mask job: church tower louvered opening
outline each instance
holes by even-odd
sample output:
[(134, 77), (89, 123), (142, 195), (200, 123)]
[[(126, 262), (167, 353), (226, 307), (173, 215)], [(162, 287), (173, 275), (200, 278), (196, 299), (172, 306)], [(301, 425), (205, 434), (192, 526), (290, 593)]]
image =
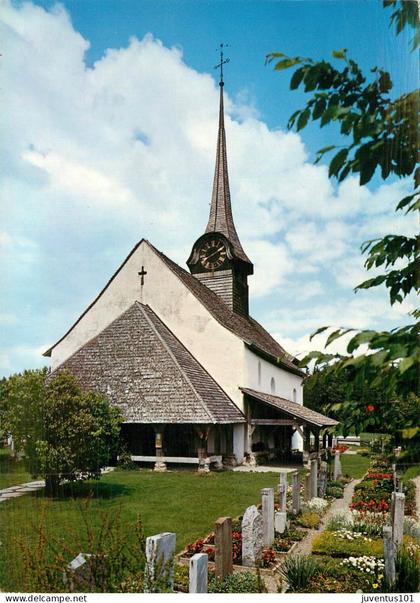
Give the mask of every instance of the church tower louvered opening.
[[(235, 312), (247, 316), (249, 312), (248, 276), (253, 274), (253, 265), (244, 251), (235, 228), (232, 212), (229, 184), (226, 143), (226, 137), (224, 123), (223, 72), (221, 68), (220, 90), (219, 122), (215, 169), (210, 212), (208, 223), (204, 234), (195, 243), (187, 263), (192, 274), (204, 284), (212, 290)], [(223, 66), (223, 53), (221, 53), (221, 67)]]

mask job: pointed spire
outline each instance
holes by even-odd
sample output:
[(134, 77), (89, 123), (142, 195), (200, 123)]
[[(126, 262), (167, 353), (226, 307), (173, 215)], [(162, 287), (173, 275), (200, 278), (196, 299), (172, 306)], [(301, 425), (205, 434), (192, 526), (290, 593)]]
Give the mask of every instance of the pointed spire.
[(231, 202), (229, 185), (224, 118), (224, 105), (223, 90), (224, 86), (223, 77), (223, 54), (221, 54), (221, 78), (219, 83), (220, 91), (219, 123), (215, 169), (210, 214), (208, 223), (206, 229), (206, 233), (211, 232), (219, 232), (225, 235), (232, 245), (236, 256), (241, 259), (251, 264), (250, 260), (245, 253), (239, 240), (235, 227), (232, 214)]

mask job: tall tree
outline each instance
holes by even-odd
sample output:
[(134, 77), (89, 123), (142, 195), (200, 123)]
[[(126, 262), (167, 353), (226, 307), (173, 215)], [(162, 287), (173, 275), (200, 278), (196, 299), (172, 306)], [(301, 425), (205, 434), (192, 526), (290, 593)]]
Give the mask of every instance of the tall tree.
[(56, 495), (60, 481), (99, 478), (102, 467), (108, 464), (115, 453), (120, 430), (121, 418), (119, 411), (111, 406), (104, 396), (95, 392), (83, 392), (74, 377), (70, 373), (62, 372), (50, 380), (46, 379), (46, 369), (12, 375), (3, 385), (2, 392), (4, 404), (6, 408), (5, 425), (8, 431), (12, 433), (17, 449), (23, 451), (29, 472), (35, 477), (41, 475), (45, 478), (47, 495)]
[[(360, 185), (367, 184), (377, 172), (385, 180), (392, 176), (400, 178), (407, 177), (412, 179), (412, 192), (396, 203), (396, 211), (414, 212), (420, 208), (419, 190), (420, 170), (417, 166), (418, 144), (419, 90), (408, 91), (397, 98), (392, 97), (393, 82), (390, 73), (378, 67), (373, 67), (367, 76), (344, 48), (332, 52), (334, 64), (327, 60), (317, 61), (299, 56), (291, 57), (281, 53), (270, 53), (266, 62), (274, 64), (274, 69), (280, 72), (296, 66), (289, 86), (293, 90), (300, 88), (311, 95), (305, 106), (290, 117), (288, 127), (303, 130), (311, 120), (322, 126), (335, 122), (339, 125), (341, 134), (349, 139), (348, 144), (340, 145), (333, 144), (317, 151), (316, 163), (332, 151), (336, 151), (329, 163), (329, 177), (342, 181), (351, 174), (358, 174)], [(339, 328), (330, 333), (326, 342), (326, 347), (345, 334), (352, 333), (345, 355), (313, 351), (301, 362), (304, 366), (313, 360), (316, 372), (314, 378), (345, 374), (348, 382), (346, 397), (351, 405), (355, 400), (355, 390), (368, 384), (387, 392), (386, 403), (390, 418), (396, 416), (391, 411), (397, 400), (409, 400), (418, 407), (418, 398), (412, 396), (417, 392), (419, 352), (417, 336), (418, 322), (387, 331), (361, 330)], [(381, 238), (368, 241), (362, 246), (362, 253), (366, 253), (365, 268), (381, 268), (382, 273), (359, 284), (356, 290), (384, 285), (388, 291), (391, 304), (401, 303), (408, 294), (419, 287), (418, 238), (397, 234), (389, 234)], [(416, 50), (420, 41), (419, 15), (417, 1), (384, 0), (383, 7), (392, 9), (390, 20), (395, 27), (397, 35), (406, 28), (412, 28), (415, 32), (411, 42), (411, 50)], [(353, 427), (360, 425), (360, 413), (353, 408), (348, 417), (354, 416)], [(368, 354), (359, 353), (362, 345), (367, 345)], [(329, 327), (321, 327), (311, 337), (324, 331)], [(420, 313), (415, 310), (412, 315), (417, 321)], [(366, 406), (358, 408), (366, 414)]]

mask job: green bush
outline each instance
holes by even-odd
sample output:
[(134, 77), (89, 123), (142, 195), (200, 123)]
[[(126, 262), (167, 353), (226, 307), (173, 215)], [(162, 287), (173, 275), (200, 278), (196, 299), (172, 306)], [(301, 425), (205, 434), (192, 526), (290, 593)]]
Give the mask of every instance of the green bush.
[(327, 488), (331, 487), (335, 487), (339, 488), (344, 489), (344, 483), (340, 481), (336, 480), (332, 480), (327, 482)]
[(175, 566), (174, 577), (174, 590), (178, 592), (189, 593), (189, 567), (186, 565), (182, 565), (178, 564)]
[(303, 527), (314, 529), (318, 528), (321, 519), (319, 514), (311, 512), (306, 512), (299, 516), (296, 520), (297, 523)]
[(279, 572), (283, 580), (287, 581), (289, 586), (288, 589), (289, 592), (298, 592), (307, 588), (311, 579), (319, 572), (319, 567), (316, 561), (311, 556), (297, 555), (292, 555), (287, 557), (280, 567)]
[(307, 535), (307, 531), (295, 528), (289, 528), (282, 536), (290, 539), (295, 542), (300, 541)]
[(208, 586), (208, 593), (259, 593), (264, 592), (264, 589), (262, 581), (259, 575), (255, 575), (248, 571), (244, 571), (228, 575), (223, 581), (215, 577), (210, 578)]
[(379, 538), (347, 540), (349, 539), (339, 537), (339, 532), (332, 532), (326, 530), (315, 536), (312, 543), (312, 552), (315, 554), (323, 554), (332, 556), (333, 557), (366, 556), (383, 557), (383, 541)]
[(339, 498), (343, 498), (343, 489), (338, 487), (327, 487), (326, 490), (326, 496), (330, 496), (337, 499)]
[(403, 593), (415, 593), (420, 591), (420, 548), (417, 544), (410, 543), (400, 548), (397, 554), (395, 567), (396, 569), (396, 581), (392, 588), (392, 592)]

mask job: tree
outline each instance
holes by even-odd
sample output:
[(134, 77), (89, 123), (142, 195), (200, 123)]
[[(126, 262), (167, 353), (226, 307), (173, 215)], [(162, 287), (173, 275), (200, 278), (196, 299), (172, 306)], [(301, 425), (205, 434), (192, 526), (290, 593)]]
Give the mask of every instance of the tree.
[[(315, 61), (309, 58), (287, 56), (282, 53), (272, 53), (267, 56), (267, 62), (273, 62), (276, 72), (297, 66), (291, 78), (290, 87), (293, 91), (301, 87), (311, 95), (304, 108), (297, 110), (290, 118), (288, 127), (303, 130), (310, 120), (318, 122), (321, 127), (334, 122), (340, 126), (340, 133), (349, 139), (349, 143), (339, 147), (333, 144), (317, 151), (316, 163), (335, 148), (336, 152), (329, 164), (329, 177), (342, 181), (351, 174), (358, 174), (361, 185), (368, 183), (378, 171), (384, 180), (391, 176), (412, 178), (413, 188), (411, 193), (396, 203), (396, 211), (414, 212), (420, 208), (419, 190), (420, 170), (417, 166), (419, 91), (410, 91), (395, 99), (391, 94), (393, 85), (390, 73), (375, 66), (368, 77), (355, 61), (349, 58), (346, 49), (333, 51), (332, 56), (341, 66), (337, 67), (328, 61)], [(351, 405), (355, 403), (355, 388), (378, 387), (387, 393), (384, 410), (389, 419), (397, 419), (391, 408), (409, 399), (418, 407), (418, 401), (412, 394), (417, 391), (419, 353), (417, 336), (419, 323), (381, 332), (341, 328), (334, 330), (327, 339), (326, 347), (345, 334), (352, 333), (347, 349), (347, 355), (331, 354), (319, 351), (310, 352), (302, 362), (303, 367), (313, 360), (318, 380), (321, 370), (323, 378), (347, 374), (348, 416), (354, 427), (360, 426), (360, 416)], [(400, 303), (408, 294), (419, 287), (418, 237), (408, 237), (398, 234), (389, 234), (379, 239), (368, 241), (362, 246), (362, 252), (367, 254), (365, 266), (368, 270), (374, 267), (382, 269), (383, 273), (361, 283), (355, 290), (366, 289), (383, 285), (387, 288), (391, 304)], [(395, 24), (397, 36), (405, 27), (414, 28), (415, 34), (412, 40), (412, 50), (416, 49), (420, 41), (418, 4), (414, 1), (384, 0), (384, 8), (392, 7), (391, 24)], [(356, 355), (362, 345), (367, 345), (369, 353)], [(329, 327), (321, 327), (311, 337), (324, 331)], [(414, 311), (412, 316), (418, 320), (420, 312)]]
[(103, 394), (82, 391), (76, 380), (70, 373), (63, 371), (53, 378), (48, 380), (46, 369), (12, 375), (3, 386), (4, 401), (6, 408), (6, 427), (13, 435), (16, 447), (24, 452), (28, 469), (33, 476), (44, 475), (46, 483), (46, 491), (48, 495), (56, 495), (61, 480), (65, 479), (70, 481), (100, 477), (101, 468), (108, 464), (115, 453), (120, 430), (121, 418), (119, 411), (111, 406)]

